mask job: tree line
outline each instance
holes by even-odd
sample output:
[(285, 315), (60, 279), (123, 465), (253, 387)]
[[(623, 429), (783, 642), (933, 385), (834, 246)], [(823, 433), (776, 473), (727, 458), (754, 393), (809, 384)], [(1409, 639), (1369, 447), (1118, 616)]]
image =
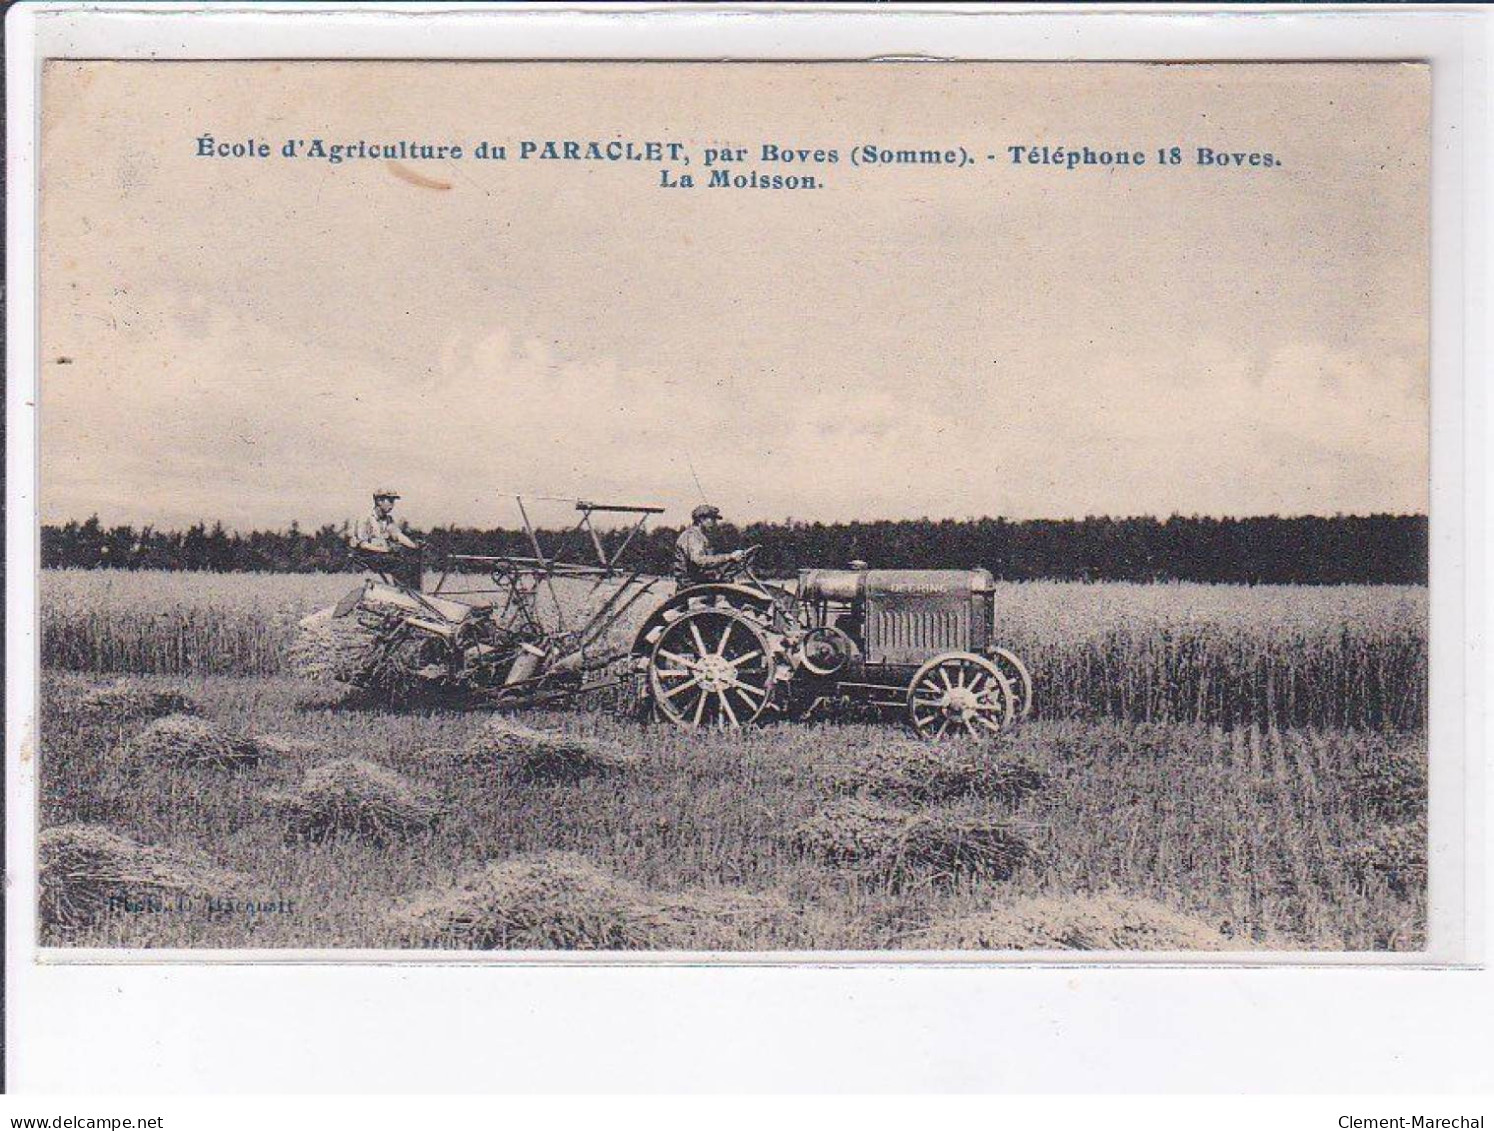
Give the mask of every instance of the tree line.
[[(988, 568), (999, 580), (1101, 580), (1327, 584), (1348, 583), (1426, 583), (1428, 571), (1428, 519), (1418, 515), (1220, 518), (1194, 517), (1008, 521), (1002, 518), (827, 523), (792, 521), (720, 528), (715, 540), (721, 548), (760, 544), (759, 570), (765, 575), (789, 575), (804, 567), (842, 567), (857, 559), (879, 568)], [(104, 525), (97, 518), (41, 527), (41, 552), (43, 568), (111, 568), (246, 572), (337, 572), (349, 569), (345, 525), (242, 533), (200, 523), (179, 531)], [(533, 555), (523, 530), (453, 527), (406, 531), (425, 542), (428, 568), (438, 568), (445, 553)], [(640, 535), (624, 559), (650, 573), (667, 573), (678, 528), (664, 526)], [(541, 531), (545, 554), (580, 561), (595, 560), (588, 538)]]

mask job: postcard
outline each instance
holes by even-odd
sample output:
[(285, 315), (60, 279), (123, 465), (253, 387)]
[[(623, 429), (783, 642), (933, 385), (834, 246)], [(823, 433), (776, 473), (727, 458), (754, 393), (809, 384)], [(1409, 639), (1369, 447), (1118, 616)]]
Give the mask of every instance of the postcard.
[(42, 75), (40, 142), (38, 925), (45, 954), (336, 954), (954, 960), (1421, 955), (1429, 952), (1430, 68), (1418, 62), (1214, 63), (125, 61), (49, 59)]

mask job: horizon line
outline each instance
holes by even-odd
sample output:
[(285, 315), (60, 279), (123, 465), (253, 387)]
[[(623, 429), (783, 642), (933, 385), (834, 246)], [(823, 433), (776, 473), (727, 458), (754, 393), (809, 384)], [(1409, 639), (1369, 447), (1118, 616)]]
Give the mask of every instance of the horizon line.
[[(776, 519), (723, 520), (723, 525), (740, 528), (756, 525), (788, 527), (795, 525), (847, 526), (885, 523), (972, 524), (983, 522), (1003, 522), (1008, 524), (1154, 521), (1162, 524), (1172, 520), (1225, 522), (1318, 520), (1325, 521), (1350, 521), (1376, 519), (1430, 519), (1426, 511), (1374, 511), (1370, 512), (1302, 512), (1287, 514), (1144, 513), (1140, 514), (1094, 514), (1062, 516), (1015, 517), (993, 514), (935, 518), (926, 515), (912, 518), (859, 518), (830, 520), (787, 516)], [(335, 529), (347, 526), (349, 519), (303, 525), (300, 519), (292, 518), (281, 526), (244, 528), (229, 526), (220, 519), (199, 519), (179, 525), (159, 525), (153, 522), (107, 523), (96, 512), (85, 519), (71, 518), (60, 521), (39, 520), (38, 529), (61, 528), (71, 523), (80, 526), (95, 520), (102, 529), (130, 528), (169, 533), (186, 531), (197, 525), (209, 530), (222, 525), (225, 534), (240, 536), (259, 533), (288, 533), (292, 526), (315, 533), (330, 526)], [(420, 530), (524, 531), (522, 524), (501, 523), (489, 526), (473, 525), (455, 522), (419, 525), (406, 521), (405, 525)], [(571, 529), (575, 523), (560, 528), (537, 523), (535, 530)], [(675, 526), (673, 522), (661, 521), (655, 529)]]

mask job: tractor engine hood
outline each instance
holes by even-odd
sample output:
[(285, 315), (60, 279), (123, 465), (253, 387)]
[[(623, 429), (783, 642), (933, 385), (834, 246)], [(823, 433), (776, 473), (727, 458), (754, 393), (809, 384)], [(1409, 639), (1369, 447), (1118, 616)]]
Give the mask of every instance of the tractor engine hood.
[(801, 599), (852, 602), (881, 597), (912, 599), (920, 597), (949, 597), (991, 593), (994, 589), (994, 578), (990, 572), (982, 568), (973, 570), (862, 570), (812, 569), (800, 571), (798, 592)]

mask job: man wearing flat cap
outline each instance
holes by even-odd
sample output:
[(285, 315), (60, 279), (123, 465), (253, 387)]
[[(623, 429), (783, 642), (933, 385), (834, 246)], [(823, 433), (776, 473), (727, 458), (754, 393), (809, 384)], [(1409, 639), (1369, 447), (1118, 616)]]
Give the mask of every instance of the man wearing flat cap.
[(714, 553), (709, 537), (721, 518), (720, 508), (704, 503), (695, 507), (691, 514), (692, 524), (679, 535), (674, 548), (672, 573), (680, 589), (721, 580), (725, 574), (724, 567), (741, 562), (745, 556), (744, 551), (739, 550), (728, 553)]
[(393, 515), (394, 503), (401, 496), (393, 489), (381, 488), (373, 492), (374, 510), (372, 515), (355, 523), (349, 537), (355, 561), (361, 568), (384, 574), (397, 583), (418, 590), (421, 586), (422, 565), (419, 551), (421, 545), (408, 537), (400, 528)]

